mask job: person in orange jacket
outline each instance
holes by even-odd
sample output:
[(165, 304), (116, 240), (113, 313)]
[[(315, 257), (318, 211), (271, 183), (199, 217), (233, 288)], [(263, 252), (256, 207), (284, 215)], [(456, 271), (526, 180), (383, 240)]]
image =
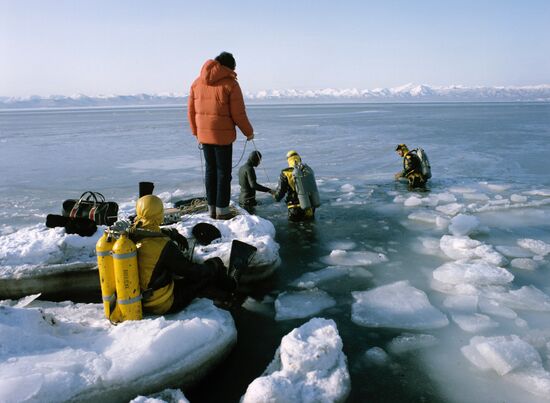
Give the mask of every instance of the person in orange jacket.
[(212, 218), (223, 219), (229, 219), (233, 216), (229, 209), (232, 162), (232, 145), (236, 138), (236, 125), (249, 141), (254, 138), (253, 130), (246, 113), (244, 101), (241, 89), (236, 79), (237, 75), (235, 71), (236, 63), (232, 54), (224, 51), (214, 59), (206, 61), (201, 70), (200, 76), (194, 81), (191, 87), (188, 100), (188, 118), (192, 133), (202, 146), (206, 164), (205, 175), (205, 182), (209, 213)]

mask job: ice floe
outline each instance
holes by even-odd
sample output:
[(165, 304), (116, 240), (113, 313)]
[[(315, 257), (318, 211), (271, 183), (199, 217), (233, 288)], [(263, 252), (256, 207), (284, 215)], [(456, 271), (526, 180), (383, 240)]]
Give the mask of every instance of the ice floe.
[(326, 256), (321, 259), (324, 263), (334, 266), (365, 266), (372, 265), (388, 261), (388, 259), (384, 253), (365, 251), (349, 251), (336, 249), (336, 250), (331, 251), (330, 255)]
[(459, 214), (452, 218), (449, 225), (449, 230), (452, 235), (458, 236), (462, 236), (471, 234), (479, 225), (479, 219), (474, 216), (463, 214)]
[(550, 244), (547, 243), (541, 240), (538, 240), (525, 238), (517, 240), (517, 244), (521, 247), (530, 251), (537, 255), (544, 256), (550, 253)]
[(435, 345), (439, 342), (435, 336), (428, 334), (419, 334), (405, 333), (392, 339), (388, 345), (388, 349), (391, 353), (396, 354), (401, 354), (407, 352), (431, 347)]
[(492, 320), (489, 316), (481, 314), (475, 313), (473, 314), (455, 314), (451, 315), (452, 320), (463, 330), (467, 332), (474, 333), (478, 333), (490, 329), (494, 328), (499, 326), (498, 322)]
[(365, 352), (364, 357), (365, 361), (370, 364), (381, 365), (385, 365), (389, 361), (389, 357), (385, 350), (380, 347), (372, 347)]
[(447, 326), (449, 322), (446, 316), (432, 305), (424, 292), (412, 286), (406, 281), (400, 281), (387, 285), (378, 287), (372, 290), (351, 292), (355, 300), (352, 306), (352, 321), (357, 324), (369, 327), (384, 327), (406, 329), (432, 329)]
[(290, 285), (300, 288), (313, 288), (318, 286), (331, 280), (334, 280), (345, 276), (354, 277), (360, 277), (367, 278), (372, 277), (372, 274), (367, 270), (361, 267), (353, 266), (331, 266), (315, 271), (305, 273), (297, 279), (293, 281)]
[(496, 266), (482, 260), (476, 260), (472, 261), (458, 261), (445, 263), (433, 271), (433, 277), (439, 282), (456, 285), (458, 284), (485, 285), (501, 285), (509, 283), (514, 280), (514, 275), (504, 268)]
[(283, 337), (273, 360), (266, 369), (261, 377), (257, 378), (250, 384), (241, 400), (242, 403), (284, 402), (302, 402), (306, 403), (321, 402), (344, 402), (350, 391), (350, 378), (347, 366), (347, 360), (342, 350), (343, 345), (334, 321), (320, 318), (314, 318)]
[(324, 291), (317, 289), (294, 292), (284, 292), (280, 294), (275, 301), (275, 306), (276, 314), (275, 319), (279, 321), (300, 318), (305, 318), (316, 314), (327, 308), (334, 306), (336, 302), (329, 294)]
[(476, 336), (471, 339), (469, 344), (461, 349), (464, 356), (475, 366), (484, 371), (493, 370), (505, 379), (516, 384), (531, 393), (547, 398), (550, 394), (550, 373), (543, 368), (542, 360), (537, 350), (531, 345), (516, 335), (496, 336), (490, 337)]
[(224, 357), (236, 341), (236, 330), (230, 314), (215, 307), (208, 299), (195, 300), (185, 311), (170, 316), (123, 322), (117, 326), (112, 325), (104, 318), (103, 305), (96, 304), (53, 303), (34, 301), (25, 307), (19, 307), (9, 301), (3, 301), (0, 307), (0, 401), (30, 401), (55, 402), (62, 400), (92, 400), (99, 401), (128, 400), (140, 393), (172, 386), (189, 385)]
[(147, 396), (139, 396), (131, 400), (130, 403), (189, 403), (189, 401), (184, 395), (182, 391), (178, 389), (166, 389), (164, 391)]
[(495, 265), (503, 265), (508, 263), (505, 257), (494, 249), (491, 245), (487, 245), (477, 240), (464, 236), (460, 236), (444, 235), (440, 240), (440, 248), (447, 256), (454, 260), (469, 259), (479, 258)]

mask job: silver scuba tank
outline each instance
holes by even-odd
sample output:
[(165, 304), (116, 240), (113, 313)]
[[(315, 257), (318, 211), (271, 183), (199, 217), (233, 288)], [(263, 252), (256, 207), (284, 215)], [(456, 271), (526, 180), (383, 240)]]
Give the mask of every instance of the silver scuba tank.
[(295, 181), (296, 189), (301, 209), (316, 208), (321, 205), (319, 193), (317, 187), (313, 170), (306, 164), (295, 164), (293, 171), (293, 176)]

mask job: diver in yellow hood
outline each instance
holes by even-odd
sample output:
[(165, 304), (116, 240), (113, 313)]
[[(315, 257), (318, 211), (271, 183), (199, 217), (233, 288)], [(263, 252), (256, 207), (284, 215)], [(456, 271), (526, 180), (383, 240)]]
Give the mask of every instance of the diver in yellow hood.
[[(236, 288), (239, 275), (239, 268), (226, 269), (220, 258), (213, 258), (206, 261), (202, 264), (197, 264), (190, 261), (168, 235), (164, 237), (146, 237), (132, 238), (136, 242), (140, 283), (143, 296), (142, 302), (144, 311), (154, 314), (162, 314), (181, 310), (195, 298), (202, 295), (207, 289), (213, 287), (226, 291), (232, 291)], [(153, 195), (147, 195), (140, 198), (136, 205), (136, 216), (133, 227), (155, 232), (161, 232), (160, 226), (164, 217), (164, 207), (161, 199)]]
[(317, 188), (313, 171), (308, 165), (303, 163), (299, 154), (295, 150), (291, 150), (286, 154), (288, 167), (282, 170), (280, 175), (277, 189), (273, 195), (276, 201), (280, 201), (286, 194), (286, 201), (288, 209), (288, 216), (290, 221), (302, 221), (314, 219), (315, 208), (320, 206), (319, 195)]
[(410, 188), (424, 187), (426, 183), (427, 179), (422, 172), (422, 163), (415, 151), (411, 152), (405, 144), (398, 144), (395, 149), (398, 155), (403, 158), (403, 170), (395, 174), (395, 179), (398, 180), (405, 177), (408, 180)]

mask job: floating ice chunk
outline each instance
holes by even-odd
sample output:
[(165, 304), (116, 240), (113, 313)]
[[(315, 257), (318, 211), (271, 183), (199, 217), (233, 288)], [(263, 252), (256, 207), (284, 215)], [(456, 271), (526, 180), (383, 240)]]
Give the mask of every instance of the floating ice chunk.
[(336, 249), (331, 252), (329, 256), (323, 257), (322, 261), (327, 264), (335, 266), (360, 266), (373, 265), (378, 263), (385, 262), (389, 259), (382, 253), (378, 253), (366, 251), (356, 251), (352, 252)]
[(474, 240), (466, 236), (458, 236), (444, 235), (440, 241), (440, 248), (447, 256), (454, 260), (478, 258), (482, 259), (494, 265), (502, 265), (507, 263), (507, 260), (499, 253), (492, 248), (492, 246), (483, 244), (480, 241)]
[(432, 224), (435, 224), (437, 228), (444, 228), (448, 226), (449, 220), (444, 217), (440, 214), (436, 212), (430, 211), (420, 210), (422, 211), (417, 211), (409, 214), (408, 218), (412, 220), (424, 222)]
[(487, 201), (490, 199), (489, 198), (486, 194), (482, 193), (478, 193), (477, 192), (473, 193), (467, 193), (463, 194), (463, 198), (466, 200), (473, 201)]
[(416, 196), (410, 196), (404, 201), (404, 205), (408, 207), (410, 207), (417, 206), (422, 204), (422, 199)]
[(345, 184), (340, 187), (340, 189), (341, 191), (347, 193), (353, 192), (355, 191), (355, 187), (351, 184)]
[(510, 200), (515, 203), (522, 203), (527, 202), (528, 198), (525, 196), (516, 194), (512, 194), (510, 197)]
[(454, 311), (473, 312), (477, 311), (478, 301), (478, 295), (459, 295), (457, 296), (452, 296), (446, 297), (443, 303), (444, 306)]
[(447, 316), (431, 305), (425, 293), (409, 285), (408, 281), (400, 281), (395, 283), (383, 286), (367, 291), (351, 292), (355, 300), (352, 306), (352, 321), (357, 324), (369, 327), (385, 327), (405, 329), (430, 329), (443, 327), (449, 324)]
[(353, 241), (349, 240), (342, 240), (340, 241), (333, 241), (328, 243), (328, 247), (332, 250), (336, 249), (341, 250), (349, 250), (354, 249), (357, 245), (357, 243)]
[(436, 210), (441, 212), (450, 216), (453, 216), (459, 213), (464, 210), (464, 206), (463, 204), (455, 203), (449, 203), (451, 204), (440, 205), (436, 207)]
[(474, 216), (462, 214), (458, 214), (458, 215), (452, 218), (449, 226), (449, 230), (453, 235), (457, 236), (461, 236), (468, 235), (474, 231), (479, 225), (479, 220)]
[(533, 256), (533, 253), (528, 251), (523, 248), (515, 246), (511, 246), (499, 245), (494, 248), (499, 252), (503, 254), (503, 255), (507, 257), (518, 258), (528, 258)]
[(481, 296), (479, 299), (478, 305), (481, 312), (490, 315), (497, 316), (509, 319), (514, 319), (518, 316), (513, 310), (509, 308), (494, 300)]
[(432, 278), (430, 281), (430, 287), (435, 290), (442, 293), (446, 294), (457, 295), (479, 295), (480, 291), (475, 285), (467, 284), (456, 284), (444, 283)]
[(466, 236), (456, 236), (444, 235), (440, 241), (440, 247), (443, 252), (449, 257), (456, 260), (461, 259), (466, 259), (476, 257), (475, 248), (481, 245), (481, 242), (470, 238)]
[(442, 265), (435, 269), (432, 274), (435, 279), (442, 283), (455, 284), (463, 284), (465, 283), (475, 285), (497, 285), (506, 284), (514, 280), (514, 276), (509, 271), (501, 267), (496, 266), (481, 260), (475, 260), (471, 261), (463, 261), (449, 262)]
[(291, 283), (291, 285), (300, 288), (313, 288), (325, 282), (346, 276), (355, 277), (372, 277), (372, 274), (363, 268), (350, 266), (329, 266), (329, 267), (313, 272), (307, 272)]
[(477, 336), (472, 338), (469, 345), (475, 349), (479, 355), (474, 360), (470, 359), (473, 355), (471, 350), (467, 349), (466, 351), (462, 348), (464, 355), (475, 365), (483, 369), (493, 369), (501, 376), (507, 374), (513, 370), (525, 368), (537, 368), (541, 367), (541, 358), (536, 349), (516, 335), (502, 336), (489, 337)]
[(401, 354), (407, 352), (425, 348), (431, 347), (437, 344), (438, 340), (435, 336), (427, 334), (414, 334), (406, 333), (396, 337), (388, 343), (388, 349), (391, 353), (396, 354)]
[(389, 356), (388, 355), (382, 348), (378, 347), (372, 347), (366, 351), (364, 355), (364, 359), (369, 363), (371, 363), (377, 365), (382, 365), (386, 364), (389, 360)]
[(550, 245), (545, 242), (541, 240), (539, 240), (524, 238), (526, 239), (519, 239), (517, 242), (520, 247), (527, 249), (531, 251), (537, 255), (544, 256), (550, 253)]
[(528, 195), (539, 196), (550, 197), (550, 188), (548, 189), (539, 189), (523, 192), (523, 193)]
[(456, 197), (452, 193), (446, 192), (445, 193), (441, 193), (433, 195), (432, 197), (435, 197), (441, 203), (453, 203), (457, 201)]
[(350, 378), (347, 366), (347, 360), (342, 350), (342, 341), (339, 335), (334, 321), (318, 318), (314, 318), (300, 327), (293, 330), (283, 338), (274, 358), (261, 377), (257, 378), (250, 384), (241, 400), (242, 403), (284, 402), (344, 402), (350, 391)]
[(537, 311), (550, 312), (550, 297), (540, 290), (533, 286), (524, 286), (517, 290), (512, 290), (504, 293), (500, 292), (487, 292), (487, 297), (493, 299), (510, 308), (515, 309)]
[(407, 199), (405, 197), (401, 195), (397, 195), (393, 200), (394, 203), (405, 203), (403, 202)]
[(420, 252), (422, 252), (431, 255), (436, 255), (440, 254), (439, 240), (438, 238), (430, 237), (418, 237), (417, 239), (420, 243)]
[(279, 321), (300, 318), (305, 318), (316, 314), (327, 308), (334, 306), (337, 302), (325, 292), (317, 289), (295, 292), (284, 292), (279, 295), (275, 301), (276, 314), (275, 319)]
[(474, 333), (481, 332), (493, 328), (498, 327), (499, 324), (486, 315), (476, 313), (472, 315), (459, 314), (455, 314), (451, 316), (454, 322), (463, 330), (467, 332)]
[(509, 184), (493, 184), (485, 182), (480, 182), (480, 184), (493, 192), (503, 192), (511, 188), (511, 185)]
[(532, 259), (526, 258), (514, 258), (516, 259), (512, 259), (510, 263), (512, 267), (513, 267), (524, 270), (532, 270), (530, 271), (536, 270), (539, 265), (540, 264), (536, 261)]
[(534, 368), (529, 368), (509, 373), (506, 377), (528, 392), (543, 397), (546, 401), (550, 395), (550, 373), (540, 366), (535, 364)]
[(471, 193), (476, 192), (476, 189), (471, 187), (463, 186), (453, 186), (449, 188), (449, 191), (455, 193), (463, 193), (461, 194), (467, 193)]
[(270, 302), (270, 298), (266, 297), (264, 300), (260, 301), (250, 297), (248, 297), (242, 305), (242, 308), (246, 309), (247, 311), (254, 312), (258, 313), (263, 315), (272, 317), (273, 313), (272, 305), (272, 299)]
[(149, 396), (139, 396), (130, 401), (130, 403), (189, 403), (189, 401), (184, 395), (182, 391), (178, 389), (167, 389), (163, 391)]
[(494, 250), (493, 246), (483, 244), (477, 247), (474, 251), (477, 257), (490, 263), (498, 266), (501, 265), (506, 265), (508, 262), (506, 258), (501, 254)]

